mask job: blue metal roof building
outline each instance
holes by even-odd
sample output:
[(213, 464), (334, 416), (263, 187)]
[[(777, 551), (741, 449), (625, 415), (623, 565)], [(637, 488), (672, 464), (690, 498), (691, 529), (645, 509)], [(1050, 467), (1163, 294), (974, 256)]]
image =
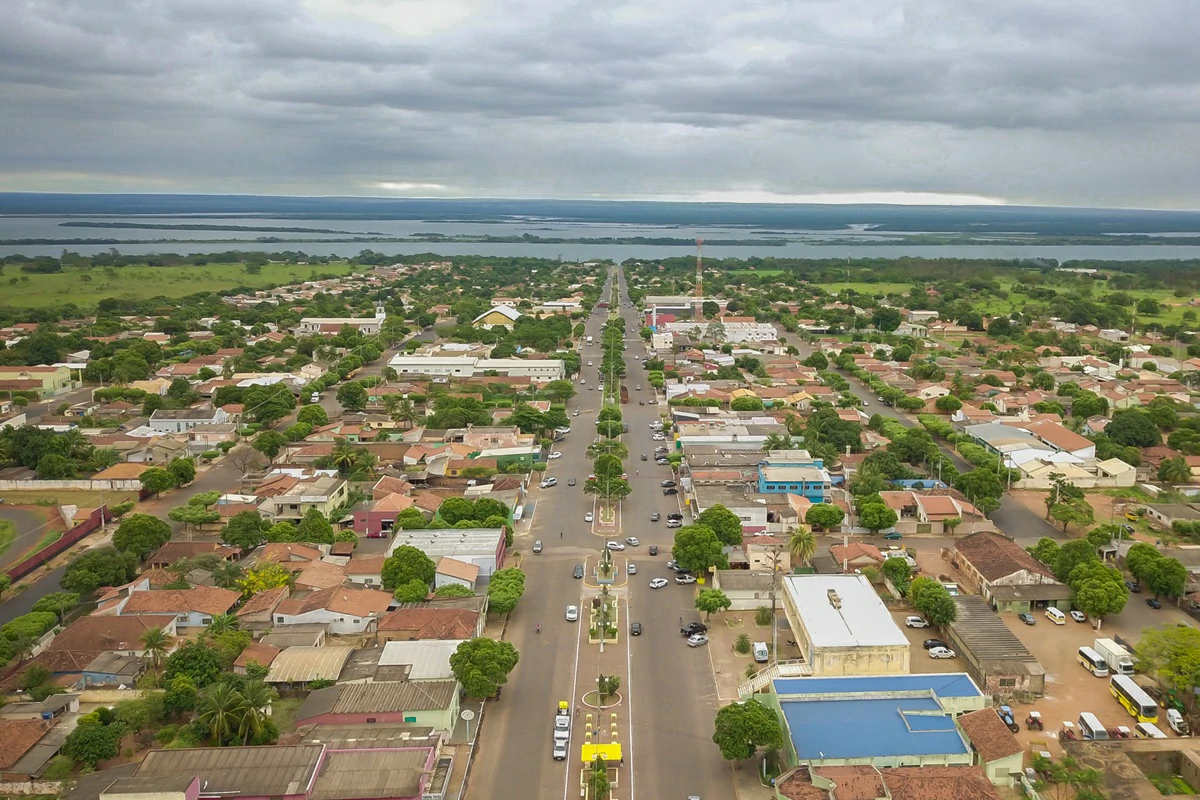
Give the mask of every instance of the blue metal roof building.
[(787, 728), (792, 764), (824, 765), (869, 764), (879, 767), (972, 764), (972, 749), (955, 724), (955, 718), (962, 713), (987, 707), (989, 701), (966, 673), (881, 676), (777, 679), (772, 684), (770, 698), (758, 697), (777, 708)]

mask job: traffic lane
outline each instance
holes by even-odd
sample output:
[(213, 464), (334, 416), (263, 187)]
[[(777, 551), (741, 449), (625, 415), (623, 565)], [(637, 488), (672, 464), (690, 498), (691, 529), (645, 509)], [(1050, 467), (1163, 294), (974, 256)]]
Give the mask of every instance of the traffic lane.
[(65, 571), (65, 565), (53, 570), (35, 582), (29, 585), (27, 589), (18, 593), (6, 592), (0, 607), (0, 625), (6, 624), (17, 617), (31, 612), (34, 604), (43, 597), (61, 590), (60, 581)]

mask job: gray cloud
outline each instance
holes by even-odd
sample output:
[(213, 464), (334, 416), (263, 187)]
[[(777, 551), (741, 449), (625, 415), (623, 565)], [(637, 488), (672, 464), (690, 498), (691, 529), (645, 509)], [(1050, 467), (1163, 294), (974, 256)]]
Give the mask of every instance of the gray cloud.
[(28, 0), (6, 10), (0, 36), (0, 190), (145, 190), (379, 194), (382, 186), (442, 187), (446, 195), (654, 197), (902, 192), (968, 194), (1035, 203), (1200, 207), (1200, 36), (1200, 16), (1191, 0), (1111, 0), (1101, 6), (1080, 0), (857, 0), (663, 0), (608, 4), (547, 0)]

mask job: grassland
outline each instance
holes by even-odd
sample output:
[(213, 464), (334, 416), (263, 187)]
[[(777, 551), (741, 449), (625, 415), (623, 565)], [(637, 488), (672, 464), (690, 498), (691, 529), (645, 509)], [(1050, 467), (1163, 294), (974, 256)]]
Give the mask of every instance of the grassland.
[(214, 292), (240, 287), (261, 288), (307, 280), (322, 274), (345, 275), (353, 270), (347, 262), (332, 262), (328, 264), (310, 265), (266, 264), (259, 274), (248, 274), (242, 264), (210, 264), (202, 266), (174, 266), (168, 267), (134, 266), (117, 268), (110, 272), (98, 268), (87, 271), (69, 270), (63, 273), (25, 274), (10, 265), (0, 279), (0, 306), (31, 308), (74, 303), (82, 307), (92, 307), (101, 300), (110, 297), (137, 300), (160, 296), (175, 298), (202, 292)]
[(137, 491), (110, 491), (106, 492), (75, 490), (23, 491), (8, 491), (4, 493), (4, 502), (9, 505), (30, 506), (44, 505), (48, 506), (75, 505), (81, 508), (95, 508), (104, 503), (111, 505), (128, 500), (137, 500)]
[(912, 283), (885, 283), (831, 282), (814, 284), (831, 293), (839, 292), (846, 289), (852, 290), (858, 293), (870, 296), (881, 295), (892, 293), (907, 295), (912, 287)]
[(0, 555), (6, 552), (16, 538), (16, 530), (14, 525), (11, 521), (5, 520), (0, 520)]

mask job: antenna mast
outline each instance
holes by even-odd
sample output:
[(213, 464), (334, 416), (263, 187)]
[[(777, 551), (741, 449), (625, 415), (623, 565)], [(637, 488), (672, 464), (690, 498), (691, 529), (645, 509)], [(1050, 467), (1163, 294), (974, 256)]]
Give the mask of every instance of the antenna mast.
[(703, 299), (702, 254), (703, 238), (696, 238), (697, 249), (696, 270), (694, 319), (698, 320), (702, 318), (703, 314)]

